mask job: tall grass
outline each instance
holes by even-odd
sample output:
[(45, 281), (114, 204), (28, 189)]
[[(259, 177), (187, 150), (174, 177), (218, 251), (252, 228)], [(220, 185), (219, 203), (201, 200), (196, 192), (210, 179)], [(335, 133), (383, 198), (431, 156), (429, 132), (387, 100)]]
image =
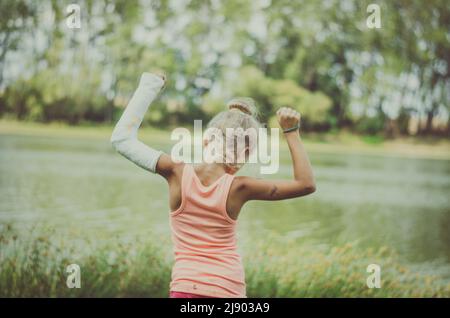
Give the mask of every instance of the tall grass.
[[(158, 240), (154, 238), (123, 240), (113, 237), (104, 242), (95, 238), (64, 238), (49, 230), (34, 230), (27, 233), (19, 232), (9, 226), (0, 226), (0, 297), (167, 297), (172, 260), (168, 255), (167, 246), (159, 246)], [(271, 237), (267, 237), (243, 253), (246, 270), (248, 297), (450, 297), (450, 285), (445, 285), (439, 278), (415, 272), (399, 264), (397, 257), (393, 252), (385, 248), (374, 251), (361, 249), (356, 245), (349, 244), (335, 248), (299, 247), (298, 243), (284, 241), (282, 243)], [(382, 267), (381, 281), (382, 285), (380, 289), (369, 289), (366, 285), (366, 266), (371, 263), (377, 263)], [(65, 271), (67, 265), (77, 263), (81, 269), (81, 288), (67, 288), (66, 281), (68, 275)]]
[[(338, 247), (300, 247), (294, 242), (278, 242), (270, 241), (262, 241), (246, 259), (246, 268), (248, 284), (247, 291), (249, 296), (262, 297), (450, 297), (450, 284), (439, 277), (417, 272), (401, 264), (395, 252), (385, 247), (376, 250), (359, 248), (356, 243), (351, 243)], [(366, 281), (369, 275), (366, 271), (368, 264), (378, 264), (381, 268), (381, 288), (371, 289), (367, 287)]]

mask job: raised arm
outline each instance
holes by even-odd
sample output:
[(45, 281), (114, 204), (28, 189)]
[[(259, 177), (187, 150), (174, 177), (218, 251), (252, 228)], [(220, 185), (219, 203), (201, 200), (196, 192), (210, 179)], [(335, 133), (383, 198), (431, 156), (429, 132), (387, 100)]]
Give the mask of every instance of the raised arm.
[(115, 150), (134, 163), (144, 169), (154, 173), (157, 172), (165, 173), (165, 169), (169, 169), (169, 165), (171, 161), (169, 156), (162, 153), (162, 151), (156, 150), (146, 145), (137, 139), (138, 131), (146, 112), (151, 104), (163, 87), (165, 83), (165, 77), (149, 73), (143, 73), (138, 86), (117, 124), (114, 129), (110, 140)]
[[(247, 177), (240, 177), (238, 181), (243, 204), (249, 200), (279, 200), (303, 196), (314, 192), (316, 188), (311, 165), (307, 154), (302, 143), (298, 129), (294, 129), (284, 134), (288, 144), (292, 160), (294, 180), (266, 180)], [(294, 110), (289, 108), (283, 107), (278, 110), (277, 114), (278, 120), (282, 130), (285, 131), (298, 126), (300, 121), (300, 114)]]

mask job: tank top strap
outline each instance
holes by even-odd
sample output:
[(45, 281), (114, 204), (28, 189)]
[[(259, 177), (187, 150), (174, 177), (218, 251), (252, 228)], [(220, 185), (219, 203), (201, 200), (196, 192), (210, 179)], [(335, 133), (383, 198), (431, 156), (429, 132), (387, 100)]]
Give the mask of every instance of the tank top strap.
[(187, 196), (186, 192), (187, 194), (188, 189), (192, 187), (193, 179), (193, 171), (190, 164), (185, 163), (183, 167), (181, 179), (181, 190), (180, 188), (181, 196), (181, 203), (177, 210), (173, 211), (171, 211), (170, 215), (174, 216), (178, 214), (183, 211), (186, 202)]
[(226, 174), (225, 178), (222, 181), (222, 185), (220, 190), (221, 192), (221, 196), (220, 209), (225, 219), (231, 223), (235, 223), (236, 221), (231, 218), (228, 214), (226, 207), (228, 198), (232, 183), (235, 177), (234, 175), (230, 174)]
[(190, 188), (193, 182), (194, 172), (195, 174), (193, 166), (190, 164), (186, 164), (185, 162), (183, 169), (181, 187), (182, 185), (182, 192), (183, 192)]

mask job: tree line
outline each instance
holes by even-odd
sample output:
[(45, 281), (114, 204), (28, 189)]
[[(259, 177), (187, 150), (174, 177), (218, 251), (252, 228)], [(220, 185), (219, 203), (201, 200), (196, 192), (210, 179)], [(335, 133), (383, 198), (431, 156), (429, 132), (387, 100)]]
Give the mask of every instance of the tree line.
[[(190, 122), (194, 119), (207, 119), (223, 108), (225, 101), (233, 96), (251, 96), (258, 103), (261, 120), (271, 125), (276, 107), (286, 105), (297, 108), (303, 115), (304, 129), (314, 131), (348, 129), (355, 132), (393, 136), (405, 134), (428, 134), (449, 136), (450, 85), (450, 4), (444, 0), (421, 1), (417, 0), (379, 1), (381, 28), (370, 29), (367, 25), (369, 1), (346, 0), (314, 1), (262, 0), (258, 1), (228, 0), (151, 0), (147, 1), (119, 0), (78, 1), (79, 13), (67, 11), (71, 1), (4, 0), (0, 4), (2, 15), (0, 22), (0, 116), (33, 121), (63, 121), (73, 124), (88, 122), (112, 122), (116, 120), (132, 93), (142, 72), (160, 68), (168, 74), (169, 82), (165, 92), (145, 120), (162, 127)], [(80, 28), (71, 28), (67, 20), (79, 18)]]

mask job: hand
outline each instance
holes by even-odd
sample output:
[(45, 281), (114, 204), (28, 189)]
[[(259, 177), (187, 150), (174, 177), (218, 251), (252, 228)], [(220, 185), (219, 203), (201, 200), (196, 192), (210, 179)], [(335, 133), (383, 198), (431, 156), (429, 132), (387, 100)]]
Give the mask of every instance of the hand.
[(300, 113), (291, 108), (287, 107), (281, 107), (277, 112), (277, 119), (279, 123), (281, 128), (284, 130), (297, 126), (299, 124), (301, 116)]

